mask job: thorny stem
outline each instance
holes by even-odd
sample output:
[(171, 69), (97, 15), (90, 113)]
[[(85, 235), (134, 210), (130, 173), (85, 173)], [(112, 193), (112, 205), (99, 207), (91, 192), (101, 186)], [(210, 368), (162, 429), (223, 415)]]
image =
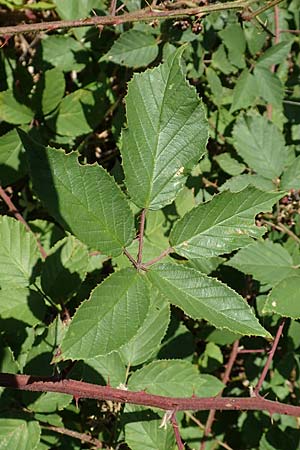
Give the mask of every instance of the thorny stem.
[(283, 318), (278, 328), (273, 344), (268, 356), (267, 361), (264, 367), (257, 384), (253, 392), (255, 396), (259, 396), (259, 392), (261, 388), (269, 369), (274, 356), (276, 350), (280, 339), (282, 334), (285, 323), (285, 319)]
[(144, 234), (145, 225), (146, 209), (143, 209), (141, 213), (140, 220), (139, 233), (138, 240), (139, 244), (138, 248), (137, 263), (138, 267), (140, 267), (142, 263), (143, 244)]
[(41, 244), (39, 240), (32, 231), (30, 227), (26, 221), (23, 217), (19, 212), (8, 195), (6, 193), (0, 184), (0, 195), (1, 197), (8, 207), (10, 212), (14, 215), (14, 217), (24, 225), (27, 231), (33, 234), (36, 240), (38, 248), (42, 257), (42, 258), (46, 259), (47, 255), (46, 251), (45, 250)]
[(58, 427), (46, 424), (40, 422), (42, 428), (45, 429), (61, 434), (66, 435), (87, 443), (91, 444), (97, 448), (98, 449), (102, 449), (103, 447), (103, 443), (96, 438), (94, 438), (86, 433), (82, 433), (65, 428), (61, 427)]
[(176, 441), (178, 449), (179, 450), (184, 450), (184, 445), (183, 443), (180, 435), (178, 423), (176, 417), (176, 412), (174, 411), (172, 415), (170, 420), (172, 425)]
[(136, 392), (88, 383), (76, 380), (66, 379), (61, 380), (54, 377), (38, 377), (30, 375), (23, 375), (0, 373), (0, 386), (13, 389), (24, 390), (35, 392), (58, 392), (68, 394), (78, 398), (94, 399), (101, 400), (109, 400), (120, 403), (126, 403), (159, 408), (166, 411), (171, 410), (178, 412), (187, 410), (194, 411), (203, 411), (212, 409), (221, 410), (245, 410), (243, 411), (252, 410), (267, 411), (271, 414), (284, 414), (296, 417), (300, 417), (300, 406), (296, 406), (275, 401), (268, 400), (260, 396), (246, 397), (213, 397), (205, 398), (194, 396), (189, 398), (185, 397), (178, 398), (155, 395), (142, 391)]
[[(28, 24), (21, 24), (13, 26), (8, 26), (0, 27), (0, 36), (10, 36), (15, 34), (22, 33), (45, 31), (52, 31), (60, 29), (94, 26), (100, 26), (117, 25), (125, 23), (142, 21), (146, 22), (150, 22), (156, 19), (176, 19), (185, 17), (202, 15), (213, 12), (227, 10), (238, 10), (243, 11), (252, 3), (257, 0), (236, 0), (223, 3), (209, 4), (194, 8), (192, 7), (172, 10), (165, 8), (156, 7), (154, 8), (150, 7), (140, 10), (123, 14), (119, 16), (113, 15), (88, 17), (88, 18), (65, 21), (65, 20), (49, 22), (44, 22)], [(273, 1), (265, 6), (263, 11), (275, 5)], [(283, 0), (276, 0), (277, 3)], [(253, 14), (257, 15), (257, 10)]]
[[(222, 377), (222, 381), (225, 385), (228, 383), (232, 369), (239, 351), (239, 342), (238, 340), (234, 342), (230, 355), (226, 368), (226, 369)], [(215, 417), (216, 411), (216, 409), (212, 409), (209, 413), (204, 432), (204, 438), (201, 443), (200, 448), (200, 450), (205, 450), (206, 444), (206, 440), (207, 436), (211, 433), (211, 427), (213, 423)], [(222, 395), (223, 389), (220, 394), (218, 395), (219, 397)]]

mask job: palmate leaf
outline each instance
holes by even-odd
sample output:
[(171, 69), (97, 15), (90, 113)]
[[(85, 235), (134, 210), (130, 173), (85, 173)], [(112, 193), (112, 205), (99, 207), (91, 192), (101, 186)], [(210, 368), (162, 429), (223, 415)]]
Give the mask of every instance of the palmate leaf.
[(215, 279), (200, 273), (194, 269), (172, 264), (161, 264), (153, 267), (148, 273), (147, 276), (156, 288), (167, 298), (169, 302), (179, 307), (188, 315), (194, 319), (205, 319), (217, 328), (225, 328), (231, 331), (245, 335), (255, 335), (268, 337), (269, 333), (261, 326), (245, 300), (238, 294), (226, 285)]
[(167, 59), (164, 64), (140, 74), (135, 74), (132, 80), (128, 85), (128, 93), (126, 99), (126, 106), (128, 129), (123, 130), (122, 137), (122, 155), (127, 189), (134, 203), (142, 208), (159, 209), (172, 202), (179, 190), (183, 185), (186, 178), (184, 174), (185, 169), (196, 163), (204, 154), (208, 135), (208, 128), (203, 106), (194, 88), (188, 86), (180, 60), (183, 49), (179, 49)]
[(85, 244), (108, 255), (115, 256), (119, 255), (124, 247), (129, 245), (132, 241), (134, 236), (133, 217), (125, 197), (110, 175), (99, 165), (87, 165), (83, 166), (78, 163), (76, 152), (66, 156), (63, 151), (50, 148), (45, 148), (28, 138), (26, 134), (20, 132), (25, 148), (28, 153), (30, 170), (34, 189), (51, 214), (65, 229), (69, 230)]
[(125, 269), (114, 273), (101, 284), (95, 288), (90, 299), (82, 303), (75, 315), (62, 342), (62, 353), (63, 359), (69, 358), (87, 360), (98, 356), (107, 354), (119, 348), (130, 341), (136, 334), (143, 323), (147, 315), (150, 303), (150, 290), (149, 285), (144, 275), (139, 273), (134, 269)]
[(273, 204), (282, 197), (282, 193), (269, 193), (260, 191), (253, 187), (248, 187), (242, 191), (234, 193), (226, 191), (214, 197), (211, 201), (201, 204), (189, 212), (180, 220), (175, 225), (170, 236), (170, 243), (176, 252), (182, 256), (189, 258), (195, 258), (203, 256), (216, 256), (224, 253), (228, 253), (238, 248), (242, 247), (251, 243), (252, 238), (257, 238), (262, 236), (267, 230), (263, 227), (256, 227), (254, 220), (256, 214), (270, 210)]

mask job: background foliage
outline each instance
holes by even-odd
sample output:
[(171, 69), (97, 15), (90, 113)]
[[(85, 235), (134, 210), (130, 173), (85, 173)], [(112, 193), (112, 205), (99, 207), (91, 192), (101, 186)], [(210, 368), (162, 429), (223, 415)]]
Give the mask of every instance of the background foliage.
[[(270, 399), (299, 405), (299, 344), (300, 190), (299, 37), (300, 19), (297, 0), (285, 1), (247, 22), (236, 11), (217, 11), (203, 17), (85, 28), (16, 35), (5, 41), (0, 55), (0, 183), (36, 235), (28, 233), (4, 200), (0, 204), (0, 288), (1, 372), (56, 376), (66, 370), (71, 378), (169, 396), (215, 396), (225, 387), (224, 396), (246, 396), (256, 384), (268, 357), (270, 335), (274, 336), (282, 317), (286, 317), (284, 332), (261, 392)], [(73, 449), (97, 447), (99, 441), (81, 442), (77, 435), (58, 434), (58, 429), (69, 429), (101, 440), (104, 448), (142, 450), (176, 448), (172, 427), (160, 428), (163, 412), (137, 406), (82, 400), (77, 404), (69, 395), (51, 393), (37, 394), (1, 389), (0, 447), (4, 449)], [(299, 421), (295, 418), (256, 412), (219, 412), (210, 434), (204, 431), (208, 413), (179, 413), (177, 419), (186, 448), (218, 448), (275, 450), (299, 448)], [(29, 20), (69, 20), (107, 14), (111, 5), (101, 0), (54, 0), (50, 2), (0, 1), (2, 15), (6, 24)], [(153, 259), (170, 246), (174, 249), (145, 275), (135, 269), (123, 253), (124, 246), (135, 257), (139, 247), (136, 236), (142, 208), (148, 208), (143, 246), (143, 263)], [(239, 351), (227, 386), (221, 383), (232, 346), (239, 338)], [(141, 0), (127, 0), (116, 5), (129, 13), (146, 6)], [(43, 261), (35, 238), (37, 237), (48, 255)]]

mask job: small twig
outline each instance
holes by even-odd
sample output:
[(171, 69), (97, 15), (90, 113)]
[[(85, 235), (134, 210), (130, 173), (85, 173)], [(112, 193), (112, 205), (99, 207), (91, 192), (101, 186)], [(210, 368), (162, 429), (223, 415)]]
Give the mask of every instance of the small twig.
[(280, 339), (282, 334), (285, 323), (285, 318), (283, 318), (279, 326), (271, 349), (268, 356), (267, 361), (262, 372), (255, 388), (253, 392), (255, 396), (259, 396), (259, 392), (261, 388), (266, 376), (268, 372), (272, 361), (276, 350)]
[(133, 265), (136, 269), (138, 269), (138, 265), (136, 260), (133, 257), (128, 251), (126, 248), (123, 251), (123, 252), (125, 255)]
[(245, 17), (244, 15), (244, 19), (249, 21), (251, 20), (260, 14), (266, 11), (276, 5), (282, 2), (284, 0), (273, 0), (260, 8), (254, 11), (250, 14)]
[(172, 415), (170, 420), (172, 425), (176, 441), (178, 449), (179, 450), (184, 450), (184, 445), (183, 443), (180, 435), (178, 423), (176, 417), (176, 412), (174, 411)]
[[(185, 411), (186, 416), (190, 418), (195, 424), (197, 424), (200, 429), (203, 430), (205, 429), (205, 426), (192, 414), (188, 411)], [(233, 450), (229, 445), (223, 442), (216, 438), (215, 437), (215, 442), (221, 447), (225, 448), (227, 450)]]
[(300, 30), (283, 29), (281, 29), (279, 30), (281, 31), (279, 32), (284, 33), (299, 34), (300, 34)]
[[(231, 372), (237, 356), (239, 352), (239, 342), (238, 340), (234, 342), (226, 368), (226, 369), (222, 377), (222, 382), (224, 383), (225, 387), (229, 380)], [(206, 439), (209, 435), (211, 432), (211, 428), (215, 417), (216, 411), (216, 409), (212, 409), (209, 413), (204, 432), (204, 438), (202, 441), (200, 446), (200, 450), (205, 450), (207, 440)], [(218, 396), (219, 397), (221, 397), (222, 393), (224, 388)]]
[(299, 244), (300, 244), (300, 238), (288, 228), (285, 225), (281, 224), (275, 224), (272, 222), (261, 219), (260, 223), (268, 225), (277, 230), (289, 235), (289, 236)]
[(111, 0), (111, 1), (109, 9), (109, 14), (113, 16), (115, 16), (116, 12), (116, 10), (117, 0)]
[(81, 441), (81, 442), (85, 442), (90, 444), (94, 446), (98, 449), (104, 448), (102, 442), (95, 438), (85, 433), (82, 433), (71, 430), (66, 428), (53, 426), (51, 425), (45, 424), (40, 422), (42, 428), (61, 434), (72, 437)]
[[(275, 45), (279, 43), (280, 41), (280, 32), (279, 13), (279, 8), (276, 4), (274, 7), (274, 22), (275, 34), (274, 41)], [(273, 108), (272, 104), (270, 102), (267, 106), (267, 115), (269, 120), (272, 120)], [(272, 74), (273, 72), (274, 74), (276, 65), (272, 65), (271, 70)]]
[(139, 244), (138, 248), (137, 263), (138, 267), (140, 267), (142, 262), (143, 245), (144, 233), (145, 225), (146, 209), (143, 209), (141, 213), (140, 220), (139, 233), (138, 240)]
[(143, 267), (148, 267), (154, 264), (162, 259), (174, 251), (172, 247), (169, 247), (169, 248), (165, 250), (157, 257), (152, 259), (153, 260), (148, 261), (143, 264)]
[(8, 195), (6, 193), (0, 184), (0, 195), (1, 197), (8, 207), (11, 214), (12, 213), (13, 214), (15, 218), (23, 224), (28, 232), (32, 233), (36, 240), (38, 248), (42, 257), (42, 258), (46, 259), (47, 255), (47, 254), (45, 250), (41, 244), (39, 240), (35, 235), (26, 221), (23, 217), (19, 212)]

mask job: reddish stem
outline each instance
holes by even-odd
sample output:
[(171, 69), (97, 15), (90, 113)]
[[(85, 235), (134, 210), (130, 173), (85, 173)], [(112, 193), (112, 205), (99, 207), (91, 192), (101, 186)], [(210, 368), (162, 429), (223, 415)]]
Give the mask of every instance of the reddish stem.
[(174, 251), (173, 248), (170, 247), (162, 252), (159, 256), (149, 261), (144, 263), (143, 266), (145, 268), (150, 266), (159, 261), (165, 257), (169, 254)]
[(68, 394), (78, 398), (84, 398), (102, 400), (109, 400), (121, 403), (127, 403), (159, 408), (163, 410), (186, 411), (184, 410), (202, 411), (211, 409), (222, 410), (254, 410), (267, 411), (271, 414), (284, 414), (296, 417), (300, 417), (300, 407), (269, 400), (259, 396), (246, 398), (230, 397), (217, 397), (201, 398), (196, 396), (179, 398), (162, 396), (149, 394), (144, 391), (135, 392), (127, 390), (113, 388), (106, 386), (96, 385), (80, 381), (68, 379), (58, 380), (52, 377), (39, 377), (28, 375), (22, 375), (2, 373), (0, 376), (0, 386), (15, 389), (37, 392), (58, 392)]
[(47, 424), (41, 423), (42, 428), (61, 434), (66, 435), (84, 442), (90, 443), (98, 449), (104, 448), (103, 447), (102, 442), (95, 438), (85, 433), (82, 433), (71, 430), (66, 428), (53, 426)]
[(272, 361), (279, 342), (280, 338), (282, 334), (285, 323), (285, 319), (282, 319), (277, 331), (272, 347), (269, 353), (267, 361), (261, 374), (257, 384), (254, 390), (254, 393), (257, 397), (259, 394), (259, 392), (261, 388), (269, 369)]
[[(228, 383), (232, 369), (239, 351), (239, 342), (238, 340), (234, 342), (228, 362), (226, 366), (226, 369), (222, 377), (222, 380), (225, 386)], [(207, 436), (211, 433), (211, 428), (215, 417), (216, 411), (216, 409), (212, 409), (209, 413), (204, 432), (204, 438), (201, 443), (200, 448), (200, 450), (205, 450), (206, 444), (206, 440)], [(218, 396), (221, 397), (223, 390), (222, 391)]]
[(1, 197), (8, 207), (10, 212), (14, 215), (14, 217), (24, 225), (27, 231), (33, 234), (36, 240), (38, 248), (42, 257), (46, 260), (47, 255), (46, 251), (44, 249), (41, 244), (39, 240), (32, 231), (30, 227), (26, 221), (23, 217), (19, 212), (13, 203), (10, 198), (0, 184), (0, 195)]
[(180, 435), (178, 423), (176, 418), (176, 414), (174, 411), (171, 417), (171, 422), (173, 429), (177, 445), (178, 449), (179, 450), (184, 450), (184, 445), (183, 443)]
[(142, 262), (143, 242), (144, 237), (145, 221), (146, 213), (146, 209), (143, 209), (141, 213), (140, 220), (139, 235), (138, 240), (139, 244), (138, 248), (137, 263), (138, 267), (140, 267)]

